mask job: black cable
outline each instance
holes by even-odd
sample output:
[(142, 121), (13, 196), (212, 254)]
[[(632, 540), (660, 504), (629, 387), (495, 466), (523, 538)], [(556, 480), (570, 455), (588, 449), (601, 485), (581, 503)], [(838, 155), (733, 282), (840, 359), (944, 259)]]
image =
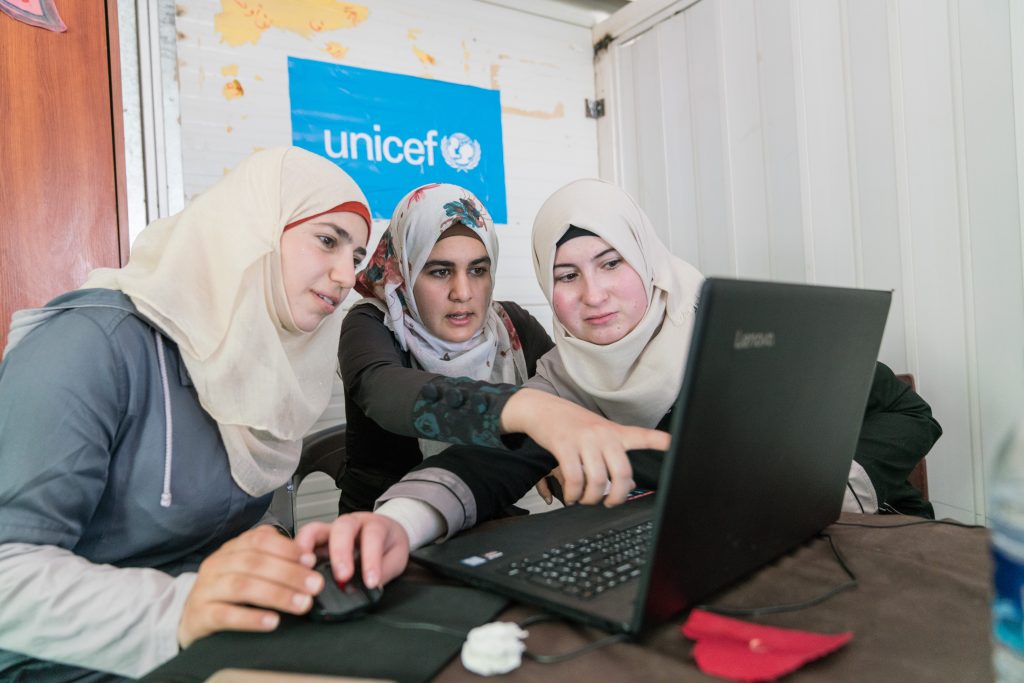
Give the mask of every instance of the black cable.
[[(523, 654), (528, 658), (541, 664), (552, 664), (562, 662), (605, 646), (628, 639), (627, 634), (615, 634), (590, 643), (578, 649), (555, 655), (542, 655), (533, 653), (527, 650)], [(523, 620), (518, 626), (524, 629), (532, 624), (553, 621), (560, 621), (560, 618), (545, 614), (537, 614)]]
[(834, 522), (833, 524), (837, 526), (850, 526), (877, 529), (899, 528), (927, 524), (938, 524), (964, 528), (987, 528), (983, 525), (974, 525), (963, 523), (953, 520), (944, 520), (918, 519), (915, 521), (896, 524), (879, 525), (850, 522)]
[(848, 480), (847, 485), (849, 490), (853, 496), (859, 507), (861, 513), (865, 513), (863, 505), (859, 497), (855, 491), (851, 483)]
[(458, 637), (464, 640), (468, 637), (468, 632), (458, 630), (426, 622), (405, 622), (397, 621), (378, 615), (372, 614), (367, 617), (396, 628), (424, 630)]
[(831, 589), (821, 595), (806, 601), (797, 603), (750, 608), (743, 608), (724, 606), (700, 605), (696, 608), (726, 616), (758, 616), (802, 610), (819, 604), (839, 593), (856, 587), (858, 583), (857, 579), (844, 560), (831, 536), (823, 533), (818, 535), (828, 540), (832, 552), (843, 571), (849, 576), (850, 580)]
[(539, 663), (546, 664), (553, 664), (568, 660), (589, 652), (626, 639), (628, 637), (624, 634), (616, 634), (593, 642), (580, 648), (568, 652), (555, 655), (541, 655), (533, 653), (528, 650), (523, 653), (528, 658)]
[[(626, 634), (616, 634), (593, 642), (575, 650), (564, 653), (552, 655), (535, 654), (527, 650), (523, 654), (528, 658), (539, 663), (546, 664), (558, 663), (628, 638)], [(469, 633), (426, 622), (405, 622), (397, 621), (378, 615), (371, 614), (367, 617), (396, 628), (424, 630), (458, 637), (465, 640)], [(544, 614), (539, 614), (528, 618), (517, 624), (521, 629), (536, 623), (561, 620), (550, 615)]]
[(528, 617), (517, 624), (521, 628), (525, 628), (536, 623), (552, 622), (559, 619), (547, 613), (540, 613)]

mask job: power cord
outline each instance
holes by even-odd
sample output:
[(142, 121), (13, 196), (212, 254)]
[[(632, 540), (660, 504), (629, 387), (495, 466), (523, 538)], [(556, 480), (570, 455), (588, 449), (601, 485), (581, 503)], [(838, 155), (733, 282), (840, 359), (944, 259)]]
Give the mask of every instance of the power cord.
[[(847, 565), (839, 552), (838, 548), (830, 535), (822, 533), (818, 535), (828, 540), (831, 549), (837, 561), (850, 580), (813, 599), (799, 603), (752, 608), (737, 608), (725, 606), (703, 605), (697, 607), (701, 609), (726, 616), (757, 616), (802, 610), (819, 604), (839, 593), (857, 587), (857, 579)], [(884, 525), (880, 525), (852, 522), (833, 522), (837, 526), (847, 526), (877, 529), (890, 529), (929, 524), (938, 525), (945, 525), (968, 529), (977, 528), (985, 528), (984, 525), (972, 525), (950, 520), (915, 519), (915, 521)]]
[(468, 636), (468, 632), (466, 632), (426, 622), (406, 622), (398, 621), (375, 614), (371, 614), (366, 617), (396, 628), (407, 629), (422, 630), (454, 636), (464, 640)]
[(883, 529), (898, 528), (928, 524), (945, 525), (968, 529), (979, 528), (987, 528), (983, 525), (973, 525), (951, 520), (917, 519), (914, 521), (895, 524), (877, 525), (864, 523), (848, 522), (834, 522), (833, 524), (837, 526), (848, 526), (878, 529)]
[(829, 599), (839, 593), (854, 588), (858, 585), (857, 579), (842, 557), (833, 539), (830, 535), (822, 533), (817, 536), (827, 539), (832, 552), (838, 563), (850, 580), (831, 589), (821, 595), (806, 601), (797, 603), (750, 608), (708, 605), (699, 605), (698, 609), (726, 616), (758, 616), (797, 611), (817, 605)]
[[(595, 641), (575, 650), (563, 653), (551, 655), (534, 654), (528, 650), (523, 652), (525, 657), (542, 664), (553, 664), (568, 660), (592, 651), (628, 639), (627, 634), (616, 634)], [(468, 632), (450, 628), (426, 622), (402, 622), (378, 615), (370, 614), (369, 618), (396, 628), (422, 630), (453, 636), (465, 640), (468, 636)], [(525, 619), (516, 625), (524, 629), (533, 624), (546, 622), (561, 621), (561, 619), (547, 614), (538, 614)]]
[(864, 507), (859, 497), (851, 484), (848, 480), (847, 487), (855, 500), (860, 509), (860, 513), (865, 513)]
[[(614, 643), (624, 641), (629, 637), (625, 634), (616, 634), (595, 641), (575, 650), (555, 655), (542, 655), (533, 653), (528, 650), (524, 652), (525, 657), (543, 664), (553, 664), (568, 660)], [(521, 629), (533, 624), (561, 620), (560, 618), (545, 614), (539, 614), (526, 618), (519, 625)]]

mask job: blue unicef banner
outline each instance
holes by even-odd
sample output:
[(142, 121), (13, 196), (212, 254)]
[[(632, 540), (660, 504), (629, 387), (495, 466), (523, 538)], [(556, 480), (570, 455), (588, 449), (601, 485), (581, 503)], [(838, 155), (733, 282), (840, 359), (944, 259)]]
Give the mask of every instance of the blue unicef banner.
[(353, 177), (367, 194), (374, 217), (389, 219), (397, 202), (414, 187), (431, 182), (446, 182), (466, 187), (480, 198), (497, 224), (507, 222), (499, 91), (296, 58), (288, 58), (292, 137), (293, 144), (331, 159)]

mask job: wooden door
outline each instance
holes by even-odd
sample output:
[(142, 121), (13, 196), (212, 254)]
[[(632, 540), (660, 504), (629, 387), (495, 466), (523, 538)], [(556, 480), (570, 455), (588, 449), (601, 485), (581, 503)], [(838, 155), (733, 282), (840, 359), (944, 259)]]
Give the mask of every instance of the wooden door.
[(123, 144), (118, 53), (116, 0), (84, 2), (73, 0), (59, 0), (55, 3), (66, 25), (66, 33), (56, 33), (22, 24), (0, 13), (0, 352), (5, 344), (11, 313), (21, 308), (39, 306), (60, 293), (78, 287), (93, 268), (119, 265), (127, 258), (127, 230), (124, 212)]

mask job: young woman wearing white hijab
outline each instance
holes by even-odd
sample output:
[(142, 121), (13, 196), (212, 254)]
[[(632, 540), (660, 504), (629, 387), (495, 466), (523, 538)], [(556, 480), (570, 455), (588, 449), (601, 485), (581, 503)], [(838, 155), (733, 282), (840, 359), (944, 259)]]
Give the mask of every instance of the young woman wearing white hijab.
[(37, 309), (16, 313), (0, 370), (0, 627), (0, 677), (94, 680), (110, 675), (138, 677), (201, 637), (219, 630), (274, 630), (282, 612), (305, 613), (324, 582), (312, 568), (315, 547), (289, 539), (269, 526), (254, 527), (267, 510), (273, 490), (288, 480), (297, 466), (302, 438), (328, 404), (341, 319), (334, 312), (354, 283), (356, 266), (365, 254), (370, 218), (365, 196), (349, 176), (326, 159), (297, 148), (279, 148), (255, 153), (176, 215), (153, 222), (138, 236), (126, 267), (94, 271), (83, 286)]
[(555, 314), (555, 351), (545, 356), (531, 385), (562, 396), (620, 423), (648, 427), (656, 426), (674, 402), (684, 367), (702, 276), (694, 267), (671, 253), (657, 236), (646, 214), (624, 191), (606, 181), (587, 179), (571, 183), (554, 193), (542, 207), (534, 222), (533, 253), (536, 277)]
[[(702, 277), (692, 266), (671, 255), (655, 234), (644, 212), (619, 188), (600, 180), (579, 180), (559, 190), (542, 207), (534, 226), (534, 255), (537, 279), (555, 311), (555, 351), (546, 355), (538, 365), (537, 376), (528, 383), (574, 401), (620, 423), (669, 429), (668, 417), (682, 379), (696, 300)], [(931, 508), (905, 479), (942, 433), (925, 401), (896, 378), (889, 368), (878, 362), (843, 508), (851, 512), (892, 512), (932, 516)], [(646, 461), (653, 475), (658, 471), (656, 459)], [(550, 495), (543, 479), (538, 487), (544, 495)], [(633, 464), (646, 463), (640, 457)]]

